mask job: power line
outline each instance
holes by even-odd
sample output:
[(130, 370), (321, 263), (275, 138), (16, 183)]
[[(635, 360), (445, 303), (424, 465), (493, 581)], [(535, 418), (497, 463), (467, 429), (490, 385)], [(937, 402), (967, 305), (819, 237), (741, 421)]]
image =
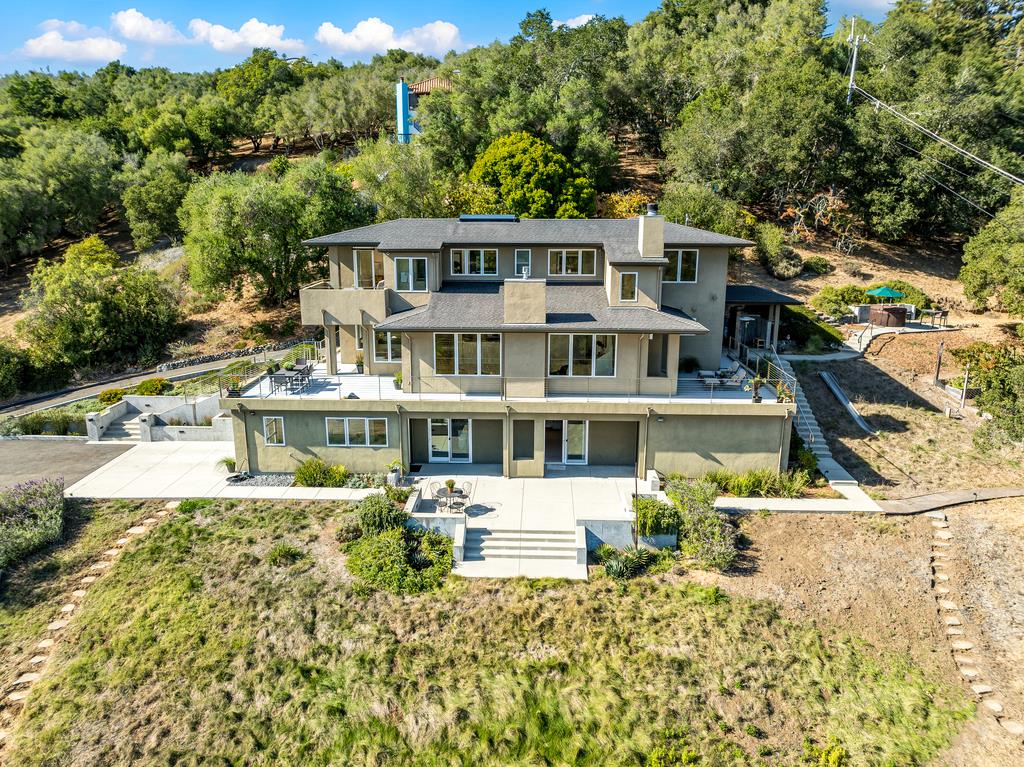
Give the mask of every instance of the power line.
[(949, 170), (959, 174), (968, 179), (972, 178), (969, 174), (961, 170), (938, 159), (925, 154), (919, 150), (894, 138), (890, 138), (893, 142), (915, 153), (922, 159), (934, 162)]

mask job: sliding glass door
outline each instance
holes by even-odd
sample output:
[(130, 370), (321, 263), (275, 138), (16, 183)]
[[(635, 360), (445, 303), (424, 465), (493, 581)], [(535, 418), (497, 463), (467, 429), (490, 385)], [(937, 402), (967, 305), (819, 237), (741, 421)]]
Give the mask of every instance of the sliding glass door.
[(458, 418), (448, 419), (436, 418), (430, 420), (430, 462), (470, 462), (472, 458), (471, 445), (471, 435), (472, 431), (470, 419)]

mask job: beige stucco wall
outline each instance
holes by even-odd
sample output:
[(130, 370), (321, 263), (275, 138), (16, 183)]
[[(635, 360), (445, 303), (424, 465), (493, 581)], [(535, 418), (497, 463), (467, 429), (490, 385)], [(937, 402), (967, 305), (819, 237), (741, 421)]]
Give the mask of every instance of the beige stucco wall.
[[(614, 306), (644, 307), (659, 308), (662, 266), (635, 264), (609, 264), (606, 283), (609, 305)], [(636, 273), (638, 289), (637, 294), (637, 300), (633, 302), (626, 302), (620, 301), (620, 277), (621, 273)]]
[(727, 468), (737, 472), (763, 468), (778, 470), (785, 468), (785, 460), (788, 453), (790, 420), (781, 418), (745, 417), (741, 415), (696, 415), (678, 416), (666, 415), (661, 422), (657, 417), (651, 417), (647, 437), (646, 465), (663, 473), (679, 472), (687, 476), (696, 477), (714, 469)]
[(710, 331), (706, 336), (684, 338), (684, 348), (680, 353), (684, 355), (691, 354), (699, 359), (701, 369), (717, 369), (720, 363), (725, 307), (725, 291), (728, 263), (728, 249), (703, 247), (699, 249), (697, 282), (692, 284), (663, 283), (661, 289), (662, 304), (682, 310), (693, 317)]

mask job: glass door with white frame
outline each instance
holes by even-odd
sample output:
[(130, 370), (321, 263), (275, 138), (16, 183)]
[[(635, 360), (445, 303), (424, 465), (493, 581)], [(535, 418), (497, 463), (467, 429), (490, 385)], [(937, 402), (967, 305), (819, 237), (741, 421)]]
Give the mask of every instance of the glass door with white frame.
[(564, 464), (587, 464), (587, 420), (566, 420), (564, 424)]
[(430, 419), (430, 462), (461, 462), (465, 463), (471, 461), (471, 420), (460, 418), (447, 419), (443, 418)]

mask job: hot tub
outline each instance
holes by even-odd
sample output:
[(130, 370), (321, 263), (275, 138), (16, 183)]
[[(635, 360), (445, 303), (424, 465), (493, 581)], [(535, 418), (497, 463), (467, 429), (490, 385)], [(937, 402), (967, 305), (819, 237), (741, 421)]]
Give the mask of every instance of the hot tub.
[(905, 327), (907, 316), (907, 308), (904, 306), (880, 305), (872, 305), (870, 308), (869, 319), (875, 326), (886, 327)]

